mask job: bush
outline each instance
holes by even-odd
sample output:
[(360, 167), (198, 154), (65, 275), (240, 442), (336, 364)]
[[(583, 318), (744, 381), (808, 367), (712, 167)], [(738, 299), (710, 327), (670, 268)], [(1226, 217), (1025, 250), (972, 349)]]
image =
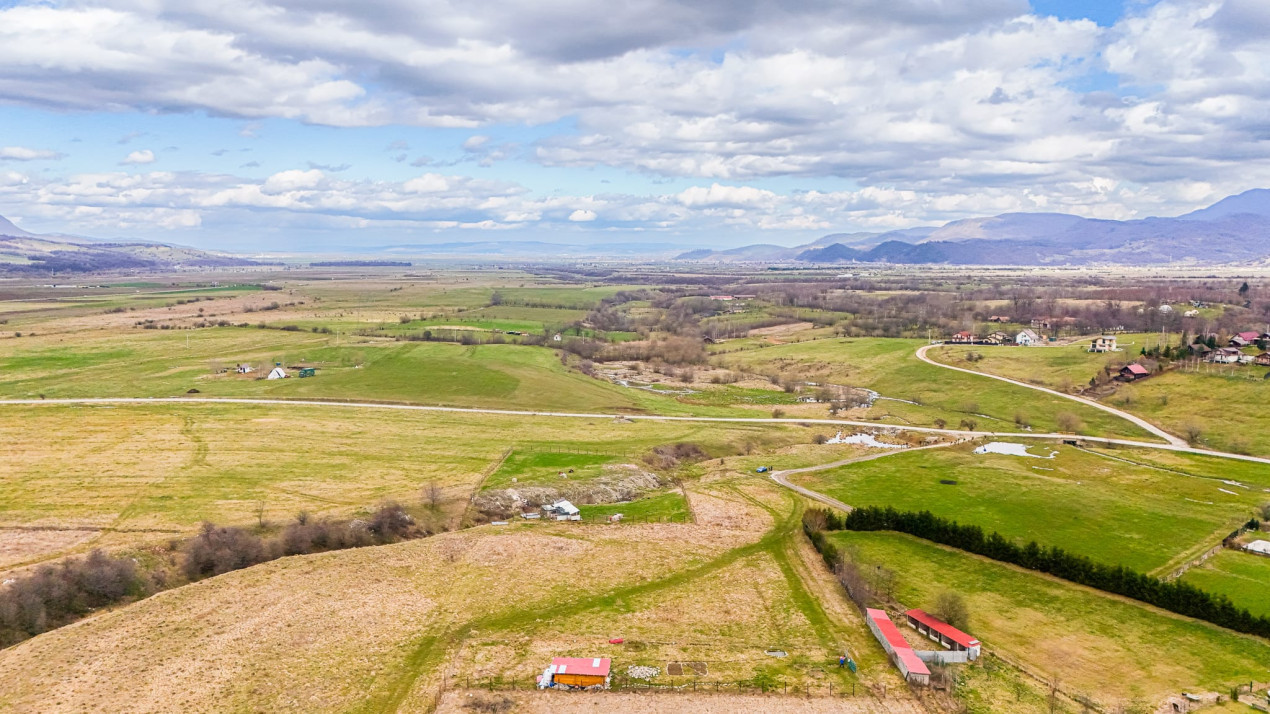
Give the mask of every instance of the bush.
[(187, 543), (183, 567), (184, 573), (189, 580), (193, 581), (247, 567), (272, 559), (263, 540), (258, 536), (244, 529), (235, 527), (218, 527), (211, 523), (204, 523), (201, 532)]
[(96, 609), (121, 602), (129, 598), (144, 595), (145, 585), (132, 559), (108, 556), (102, 550), (95, 550), (84, 559), (68, 559), (59, 565), (46, 565), (0, 589), (0, 646), (7, 646), (68, 623)]

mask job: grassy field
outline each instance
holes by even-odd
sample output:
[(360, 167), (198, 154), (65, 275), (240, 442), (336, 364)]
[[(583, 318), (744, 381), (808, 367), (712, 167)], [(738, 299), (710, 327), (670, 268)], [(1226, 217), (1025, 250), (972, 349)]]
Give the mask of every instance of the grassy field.
[(877, 401), (867, 416), (884, 422), (929, 426), (942, 419), (949, 427), (957, 427), (964, 418), (974, 420), (979, 430), (1017, 430), (1016, 416), (1040, 431), (1057, 430), (1056, 414), (1067, 411), (1082, 420), (1084, 433), (1149, 439), (1147, 433), (1120, 418), (1062, 398), (1035, 393), (1021, 387), (946, 370), (919, 361), (913, 353), (925, 342), (918, 340), (858, 338), (822, 340), (742, 351), (713, 357), (713, 363), (734, 369), (742, 368), (761, 372), (774, 371), (796, 379), (871, 389), (890, 399)]
[[(7, 418), (0, 420), (0, 439), (10, 446), (4, 470), (0, 470), (0, 569), (94, 546), (121, 547), (192, 531), (204, 520), (227, 524), (255, 525), (261, 516), (273, 522), (287, 521), (302, 509), (318, 516), (350, 517), (387, 499), (418, 505), (426, 484), (441, 485), (450, 514), (457, 518), (473, 488), (500, 462), (504, 453), (537, 454), (602, 448), (637, 455), (662, 444), (690, 441), (720, 453), (740, 453), (747, 443), (762, 450), (810, 441), (809, 431), (796, 426), (740, 426), (643, 422), (618, 425), (609, 420), (532, 419), (483, 415), (408, 413), (368, 409), (231, 405), (44, 406), (5, 407)], [(82, 528), (78, 531), (31, 531), (27, 528)]]
[(1254, 614), (1270, 617), (1270, 558), (1263, 557), (1231, 550), (1223, 550), (1200, 566), (1191, 569), (1183, 576), (1183, 580), (1205, 590), (1226, 595), (1238, 606), (1246, 608)]
[(1226, 691), (1237, 682), (1264, 681), (1270, 674), (1270, 643), (1176, 616), (1075, 585), (946, 549), (900, 534), (842, 532), (832, 536), (837, 545), (852, 550), (862, 562), (882, 564), (899, 574), (895, 597), (908, 607), (930, 607), (938, 593), (946, 589), (964, 594), (970, 609), (970, 631), (982, 641), (986, 652), (1000, 652), (1045, 676), (1057, 678), (1063, 687), (1088, 693), (1104, 704), (1139, 704), (1149, 711), (1167, 695), (1185, 691)]
[[(488, 526), (397, 545), (283, 559), (179, 588), (0, 651), (0, 705), (17, 710), (168, 709), (176, 696), (185, 710), (352, 711), (427, 711), (443, 678), (451, 685), (487, 677), (525, 680), (540, 671), (550, 656), (612, 656), (618, 673), (635, 663), (653, 663), (665, 673), (669, 661), (702, 661), (713, 678), (798, 684), (884, 686), (899, 703), (908, 696), (860, 620), (829, 587), (832, 583), (800, 540), (793, 500), (763, 481), (713, 482), (695, 495), (706, 523), (615, 526), (541, 523)], [(856, 652), (862, 671), (856, 676), (830, 665), (843, 648)], [(777, 661), (764, 653), (771, 646), (785, 647), (790, 657)], [(607, 643), (620, 635), (628, 640), (621, 646)]]
[[(890, 505), (901, 510), (926, 510), (1024, 542), (1034, 539), (1044, 545), (1054, 545), (1105, 562), (1147, 571), (1160, 567), (1199, 544), (1209, 548), (1240, 523), (1248, 519), (1265, 494), (1237, 488), (1235, 496), (1222, 492), (1223, 484), (1215, 480), (1190, 477), (1113, 460), (1066, 446), (1035, 445), (1030, 453), (1045, 455), (1057, 451), (1055, 459), (973, 453), (974, 443), (947, 448), (903, 453), (830, 470), (795, 475), (794, 481), (855, 506)], [(1118, 451), (1131, 459), (1138, 451)]]

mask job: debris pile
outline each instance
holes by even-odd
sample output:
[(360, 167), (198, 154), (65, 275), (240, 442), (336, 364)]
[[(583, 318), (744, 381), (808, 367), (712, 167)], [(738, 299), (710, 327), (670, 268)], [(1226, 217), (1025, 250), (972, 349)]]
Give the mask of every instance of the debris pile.
[(648, 680), (658, 675), (660, 671), (657, 667), (647, 666), (635, 665), (628, 668), (627, 675), (633, 679)]

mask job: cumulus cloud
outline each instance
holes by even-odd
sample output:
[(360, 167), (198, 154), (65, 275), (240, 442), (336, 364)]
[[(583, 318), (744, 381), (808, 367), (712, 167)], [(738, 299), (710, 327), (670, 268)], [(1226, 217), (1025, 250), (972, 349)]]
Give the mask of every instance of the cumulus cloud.
[(587, 209), (577, 209), (569, 213), (568, 220), (572, 222), (588, 222), (596, 220), (597, 214), (595, 211)]
[(152, 150), (139, 150), (131, 152), (120, 162), (123, 165), (143, 165), (153, 163), (156, 159), (155, 155)]
[(11, 146), (7, 147), (0, 147), (0, 161), (18, 161), (53, 160), (62, 158), (63, 154), (55, 151), (35, 149), (18, 146)]

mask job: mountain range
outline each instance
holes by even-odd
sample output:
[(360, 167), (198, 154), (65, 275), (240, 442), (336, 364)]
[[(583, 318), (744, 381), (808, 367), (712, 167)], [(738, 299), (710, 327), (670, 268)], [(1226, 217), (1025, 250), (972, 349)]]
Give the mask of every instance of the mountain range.
[(679, 254), (678, 260), (718, 262), (767, 262), (1021, 265), (1160, 264), (1177, 262), (1226, 263), (1264, 260), (1270, 256), (1270, 189), (1255, 189), (1224, 199), (1208, 207), (1177, 217), (1121, 221), (1093, 219), (1058, 213), (1013, 213), (954, 221), (938, 227), (921, 227), (881, 233), (833, 234), (812, 243), (791, 248), (769, 245), (755, 245), (726, 250), (697, 250)]
[(0, 215), (0, 274), (40, 274), (81, 273), (114, 270), (151, 270), (207, 268), (259, 265), (256, 261), (221, 253), (210, 252), (182, 246), (140, 241), (108, 242), (75, 236), (35, 234), (20, 228)]

